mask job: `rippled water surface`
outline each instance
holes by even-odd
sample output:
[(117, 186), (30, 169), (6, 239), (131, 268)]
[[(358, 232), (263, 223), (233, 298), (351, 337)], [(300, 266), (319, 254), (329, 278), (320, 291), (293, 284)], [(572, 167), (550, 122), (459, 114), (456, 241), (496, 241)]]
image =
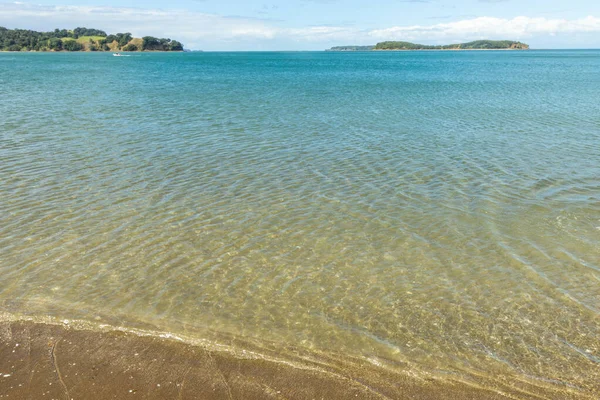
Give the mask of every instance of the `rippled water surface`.
[(0, 311), (25, 315), (105, 321), (131, 327), (148, 324), (164, 330), (202, 337), (217, 333), (357, 356), (391, 366), (408, 363), (418, 370), (467, 378), (500, 370), (535, 382), (581, 390), (597, 390), (600, 376), (600, 51), (530, 51), (526, 52), (245, 53), (148, 54), (117, 58), (104, 54), (0, 54)]

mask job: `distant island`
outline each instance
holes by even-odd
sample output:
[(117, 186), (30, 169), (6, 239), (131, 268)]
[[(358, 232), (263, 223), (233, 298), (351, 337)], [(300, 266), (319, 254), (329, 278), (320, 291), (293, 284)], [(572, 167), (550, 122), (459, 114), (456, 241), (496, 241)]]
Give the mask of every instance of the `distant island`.
[(147, 36), (140, 38), (135, 38), (129, 33), (120, 33), (108, 35), (102, 30), (79, 27), (73, 30), (56, 29), (52, 32), (39, 32), (28, 30), (15, 29), (11, 30), (0, 26), (0, 51), (37, 51), (41, 52), (72, 51), (123, 51), (127, 52), (134, 51), (184, 51), (182, 44), (175, 40)]
[(499, 41), (487, 40), (478, 40), (473, 42), (445, 45), (425, 45), (402, 41), (387, 41), (378, 43), (372, 46), (337, 46), (325, 51), (374, 51), (397, 50), (525, 50), (529, 49), (529, 45), (516, 41), (503, 40)]
[(352, 46), (337, 46), (327, 50), (325, 51), (370, 51), (374, 50), (375, 46), (374, 45), (366, 46), (354, 46), (350, 45)]

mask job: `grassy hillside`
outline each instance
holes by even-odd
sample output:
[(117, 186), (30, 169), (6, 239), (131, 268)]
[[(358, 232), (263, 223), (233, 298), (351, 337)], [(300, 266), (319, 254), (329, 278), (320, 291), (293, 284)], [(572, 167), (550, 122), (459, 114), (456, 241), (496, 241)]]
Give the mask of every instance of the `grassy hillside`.
[(68, 38), (62, 38), (63, 41), (68, 40), (74, 40), (80, 43), (80, 44), (84, 44), (90, 42), (90, 41), (97, 42), (101, 41), (102, 40), (106, 38), (102, 36), (82, 36), (75, 39), (76, 38), (72, 38), (66, 37)]
[(81, 45), (82, 47), (81, 51), (97, 51), (102, 48), (101, 41), (106, 38), (102, 36), (82, 36), (77, 38), (69, 38), (71, 37), (64, 38), (60, 38), (63, 43), (63, 49), (64, 51), (65, 42), (69, 41), (73, 41)]

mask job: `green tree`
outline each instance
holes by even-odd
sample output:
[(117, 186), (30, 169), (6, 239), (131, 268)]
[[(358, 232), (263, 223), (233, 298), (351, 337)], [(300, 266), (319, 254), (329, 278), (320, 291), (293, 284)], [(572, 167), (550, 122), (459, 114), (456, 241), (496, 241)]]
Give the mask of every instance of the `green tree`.
[(142, 38), (143, 41), (142, 46), (142, 50), (161, 50), (160, 44), (160, 40), (154, 37), (150, 36), (146, 36)]
[(90, 29), (83, 27), (78, 27), (73, 30), (73, 33), (76, 39), (77, 38), (83, 36), (100, 36), (105, 37), (108, 35), (104, 31), (96, 29)]
[(131, 33), (126, 33), (124, 34), (117, 34), (117, 36), (121, 35), (118, 40), (118, 43), (121, 48), (131, 41), (133, 37), (132, 37)]
[(59, 51), (63, 49), (63, 44), (61, 39), (55, 37), (48, 40), (48, 48), (52, 50)]
[(79, 51), (83, 50), (83, 46), (79, 43), (74, 40), (68, 40), (63, 43), (63, 48), (68, 51)]
[(183, 51), (183, 46), (180, 42), (173, 40), (170, 44), (170, 50), (173, 51)]

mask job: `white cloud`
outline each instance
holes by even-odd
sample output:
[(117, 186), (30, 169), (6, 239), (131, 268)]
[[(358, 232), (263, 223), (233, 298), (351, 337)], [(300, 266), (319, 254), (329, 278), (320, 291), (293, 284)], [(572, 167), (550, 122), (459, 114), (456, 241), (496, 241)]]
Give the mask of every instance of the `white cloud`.
[(225, 16), (173, 9), (168, 10), (93, 6), (46, 6), (16, 2), (11, 3), (0, 3), (0, 26), (40, 30), (51, 30), (55, 28), (73, 28), (79, 26), (102, 29), (110, 33), (129, 31), (136, 36), (149, 35), (172, 38), (182, 41), (187, 48), (213, 50), (267, 49), (321, 49), (334, 45), (357, 44), (372, 44), (384, 40), (404, 40), (430, 44), (438, 44), (487, 38), (492, 39), (506, 39), (527, 41), (535, 47), (548, 47), (556, 43), (567, 43), (567, 47), (584, 46), (600, 46), (600, 18), (592, 16), (570, 20), (526, 17), (522, 16), (510, 19), (487, 17), (478, 17), (452, 22), (426, 25), (399, 26), (380, 29), (366, 30), (345, 26), (323, 26), (295, 28), (283, 27), (281, 22), (265, 19)]
[(490, 17), (482, 17), (447, 23), (443, 23), (425, 26), (421, 25), (398, 27), (374, 30), (368, 33), (372, 37), (378, 39), (404, 39), (408, 40), (421, 39), (436, 40), (453, 38), (466, 40), (470, 39), (489, 38), (523, 39), (539, 35), (567, 34), (580, 33), (600, 33), (600, 18), (590, 16), (576, 20), (535, 18), (521, 16), (511, 19), (506, 19)]
[(225, 42), (250, 39), (272, 39), (278, 29), (268, 25), (265, 20), (235, 17), (227, 17), (184, 10), (168, 10), (113, 7), (78, 6), (47, 6), (18, 3), (0, 3), (0, 26), (25, 29), (50, 30), (57, 28), (73, 28), (79, 26), (102, 29), (110, 33), (130, 32), (135, 36), (150, 35), (177, 39), (192, 47), (197, 43), (220, 41)]
[(347, 40), (349, 38), (358, 38), (360, 31), (354, 28), (329, 26), (314, 26), (316, 27), (311, 27), (295, 29), (281, 29), (277, 34), (285, 36), (297, 41), (316, 42)]

